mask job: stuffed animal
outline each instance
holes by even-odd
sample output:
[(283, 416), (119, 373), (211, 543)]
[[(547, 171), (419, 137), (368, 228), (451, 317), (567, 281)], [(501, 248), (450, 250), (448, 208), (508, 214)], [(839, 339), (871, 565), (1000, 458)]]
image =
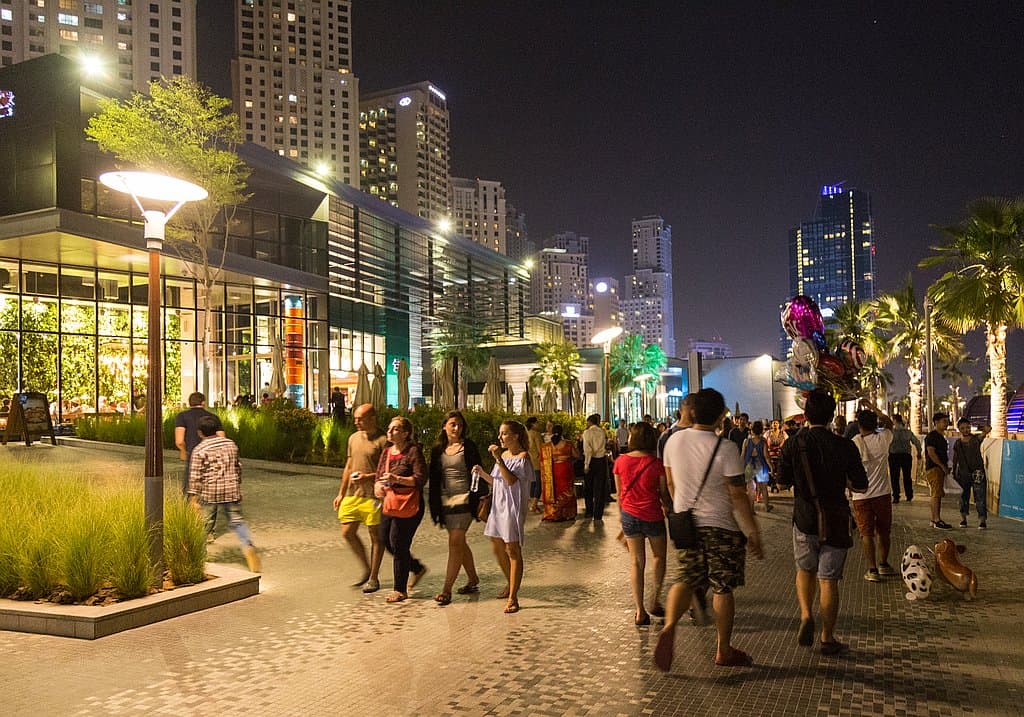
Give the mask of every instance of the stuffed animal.
[(950, 583), (955, 589), (964, 594), (965, 598), (969, 600), (977, 596), (977, 578), (972, 570), (960, 562), (958, 555), (966, 551), (966, 546), (958, 545), (951, 539), (947, 538), (935, 545), (936, 562), (940, 572), (946, 581)]
[(923, 562), (925, 557), (922, 550), (916, 545), (910, 545), (904, 552), (901, 563), (901, 573), (904, 572), (909, 564), (916, 561)]
[(906, 600), (925, 600), (930, 593), (932, 579), (929, 568), (923, 560), (912, 560), (908, 562), (904, 559), (902, 571), (902, 577), (909, 591), (905, 594)]

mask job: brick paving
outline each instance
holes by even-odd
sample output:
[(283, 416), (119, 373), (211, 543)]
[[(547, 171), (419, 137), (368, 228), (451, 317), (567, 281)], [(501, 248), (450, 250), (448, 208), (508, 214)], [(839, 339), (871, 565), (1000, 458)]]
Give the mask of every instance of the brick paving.
[[(261, 594), (244, 601), (89, 642), (0, 631), (0, 714), (107, 715), (336, 715), (674, 715), (1020, 715), (1024, 688), (1024, 614), (1020, 576), (1024, 558), (1024, 524), (991, 516), (988, 530), (935, 531), (928, 526), (926, 499), (896, 505), (893, 544), (894, 564), (910, 542), (926, 547), (949, 535), (969, 547), (962, 560), (979, 574), (979, 599), (969, 603), (939, 579), (928, 602), (908, 602), (898, 576), (874, 585), (863, 580), (864, 564), (859, 548), (851, 551), (844, 580), (839, 635), (852, 646), (845, 658), (826, 658), (796, 644), (797, 613), (789, 537), (791, 500), (781, 497), (773, 514), (758, 513), (768, 553), (764, 561), (748, 563), (747, 585), (738, 591), (735, 643), (754, 656), (754, 667), (729, 669), (713, 666), (714, 628), (679, 625), (674, 669), (663, 675), (650, 663), (658, 622), (648, 629), (633, 626), (625, 550), (617, 540), (618, 515), (607, 516), (603, 529), (590, 522), (548, 525), (529, 518), (521, 613), (506, 616), (496, 595), (500, 574), (478, 524), (469, 533), (482, 581), (481, 593), (440, 608), (431, 598), (440, 589), (446, 554), (446, 534), (425, 521), (415, 538), (414, 551), (431, 569), (407, 603), (387, 605), (391, 558), (382, 565), (383, 590), (368, 597), (350, 586), (359, 571), (341, 539), (329, 504), (337, 489), (336, 472), (249, 461), (244, 474), (245, 512), (265, 563)], [(62, 462), (84, 471), (141, 473), (141, 449), (81, 447), (7, 447), (3, 459)], [(227, 532), (210, 547), (212, 560), (243, 563), (234, 535)], [(948, 498), (943, 511), (947, 520), (956, 515), (955, 499)], [(169, 452), (166, 471), (171, 478), (181, 466)]]

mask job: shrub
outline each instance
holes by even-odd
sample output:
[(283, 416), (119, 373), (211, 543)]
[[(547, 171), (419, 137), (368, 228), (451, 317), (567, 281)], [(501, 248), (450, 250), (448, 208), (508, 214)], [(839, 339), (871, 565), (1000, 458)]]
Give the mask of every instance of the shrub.
[(56, 540), (49, 523), (40, 513), (36, 513), (23, 526), (23, 542), (19, 552), (19, 558), (17, 562), (19, 580), (27, 596), (34, 600), (46, 597), (56, 590), (59, 584), (59, 562), (57, 558)]
[(110, 561), (110, 581), (117, 592), (123, 597), (129, 599), (146, 595), (155, 582), (155, 570), (150, 560), (142, 496), (124, 493), (113, 497), (114, 508), (111, 526)]
[(204, 567), (206, 560), (206, 529), (205, 520), (200, 511), (188, 502), (176, 497), (164, 503), (164, 534), (163, 541), (165, 566), (175, 584), (188, 584), (202, 581), (204, 577)]
[(106, 579), (108, 572), (108, 558), (106, 549), (109, 543), (108, 521), (110, 517), (106, 502), (93, 495), (86, 495), (73, 510), (65, 511), (59, 542), (60, 569), (67, 590), (76, 601), (81, 601), (98, 591)]

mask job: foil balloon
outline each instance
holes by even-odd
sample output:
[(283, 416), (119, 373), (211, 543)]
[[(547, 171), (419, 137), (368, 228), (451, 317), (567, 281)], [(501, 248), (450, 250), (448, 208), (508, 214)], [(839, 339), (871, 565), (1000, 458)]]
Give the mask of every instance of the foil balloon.
[(841, 341), (838, 347), (837, 354), (841, 356), (842, 360), (854, 371), (858, 371), (865, 366), (867, 358), (866, 352), (858, 343), (849, 339)]
[(825, 348), (825, 340), (823, 319), (819, 308), (813, 299), (804, 295), (797, 295), (787, 304), (782, 313), (781, 319), (784, 330), (791, 339), (805, 338), (809, 340), (820, 350)]
[(817, 367), (820, 354), (819, 349), (809, 340), (801, 337), (793, 339), (792, 344), (792, 357), (795, 362), (804, 366)]
[(818, 378), (816, 368), (812, 365), (802, 364), (792, 361), (789, 367), (790, 374), (793, 382), (789, 384), (801, 390), (814, 390), (817, 386)]
[(936, 563), (943, 578), (957, 590), (964, 594), (965, 598), (969, 600), (976, 597), (978, 585), (977, 577), (971, 569), (961, 563), (958, 555), (966, 550), (965, 546), (956, 544), (953, 540), (948, 538), (935, 545), (935, 553)]
[(847, 373), (846, 369), (842, 362), (835, 357), (823, 352), (819, 357), (818, 362), (818, 374), (834, 383), (842, 379)]

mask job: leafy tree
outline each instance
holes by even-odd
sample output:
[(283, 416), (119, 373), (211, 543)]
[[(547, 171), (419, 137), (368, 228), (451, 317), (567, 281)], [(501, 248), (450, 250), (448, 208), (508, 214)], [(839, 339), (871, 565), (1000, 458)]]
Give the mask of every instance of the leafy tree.
[(558, 342), (544, 342), (537, 345), (534, 350), (537, 358), (538, 365), (531, 373), (530, 382), (531, 386), (547, 388), (554, 387), (562, 394), (563, 402), (570, 414), (575, 413), (571, 389), (573, 382), (578, 381), (578, 372), (582, 359), (575, 345), (568, 341)]
[[(609, 354), (609, 376), (610, 390), (614, 392), (627, 386), (634, 386), (636, 376), (646, 375), (650, 377), (643, 384), (644, 392), (652, 396), (660, 379), (660, 373), (667, 364), (667, 357), (661, 346), (655, 343), (645, 344), (642, 336), (637, 334), (629, 334), (621, 337), (612, 347)], [(641, 412), (646, 411), (648, 407), (644, 407)]]
[[(909, 275), (904, 286), (893, 292), (883, 294), (875, 300), (875, 324), (881, 333), (880, 345), (886, 360), (901, 360), (906, 367), (909, 395), (909, 427), (916, 432), (923, 434), (927, 418), (921, 410), (924, 387), (924, 364), (926, 349), (926, 329), (923, 311), (919, 310), (912, 279)], [(932, 323), (932, 344), (940, 359), (950, 357), (964, 349), (958, 337), (944, 325)]]
[(948, 267), (947, 271), (931, 286), (928, 293), (935, 303), (938, 321), (960, 333), (983, 327), (986, 339), (986, 351), (992, 382), (990, 418), (994, 437), (1007, 437), (1006, 405), (1007, 385), (1006, 362), (1006, 338), (1009, 330), (1024, 326), (1024, 199), (983, 198), (969, 204), (967, 217), (956, 225), (938, 228), (949, 238), (949, 244), (932, 247), (934, 254), (919, 262), (922, 267)]
[(452, 379), (455, 390), (455, 402), (457, 407), (465, 408), (466, 397), (461, 388), (466, 382), (468, 376), (476, 375), (489, 363), (490, 351), (482, 345), (489, 343), (493, 338), (478, 325), (472, 322), (467, 324), (451, 323), (433, 333), (431, 356), (432, 362), (439, 365), (448, 360), (452, 368)]
[(125, 101), (108, 100), (88, 124), (85, 135), (120, 162), (146, 170), (169, 174), (204, 187), (210, 193), (206, 200), (187, 203), (174, 218), (174, 227), (168, 227), (168, 244), (183, 260), (187, 271), (203, 289), (200, 301), (204, 314), (202, 335), (204, 389), (210, 394), (210, 368), (215, 364), (213, 350), (214, 316), (208, 300), (222, 271), (230, 220), (235, 206), (246, 201), (245, 186), (250, 170), (234, 151), (243, 138), (237, 115), (229, 112), (230, 100), (220, 97), (190, 78), (177, 78), (150, 83), (148, 96), (136, 92)]

